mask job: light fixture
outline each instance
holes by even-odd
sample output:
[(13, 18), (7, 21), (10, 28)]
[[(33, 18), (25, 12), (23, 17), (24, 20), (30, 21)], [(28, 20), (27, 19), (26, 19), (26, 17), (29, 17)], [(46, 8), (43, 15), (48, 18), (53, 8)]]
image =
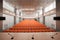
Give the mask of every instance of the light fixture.
[(57, 33), (51, 36), (53, 37), (50, 38), (55, 39), (54, 36), (58, 34), (59, 33)]
[(34, 35), (32, 35), (32, 40), (34, 40)]
[(8, 35), (11, 36), (11, 40), (15, 39), (14, 38), (9, 32)]

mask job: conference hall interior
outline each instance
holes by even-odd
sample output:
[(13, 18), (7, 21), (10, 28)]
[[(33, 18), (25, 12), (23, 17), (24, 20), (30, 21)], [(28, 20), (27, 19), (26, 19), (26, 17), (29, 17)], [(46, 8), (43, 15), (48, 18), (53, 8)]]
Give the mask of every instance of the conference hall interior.
[[(60, 24), (59, 26), (60, 21), (55, 18), (59, 16), (60, 16), (59, 9), (58, 7), (60, 7), (59, 4), (59, 2), (60, 1), (54, 0), (3, 0), (1, 1), (0, 2), (1, 5), (0, 10), (1, 8), (0, 15), (1, 17), (5, 17), (5, 20), (0, 20), (0, 31), (3, 32), (53, 32), (60, 31)], [(58, 9), (57, 14), (56, 11), (57, 9)], [(57, 8), (56, 8), (56, 4), (57, 5)], [(57, 1), (57, 4), (56, 3), (56, 1)]]

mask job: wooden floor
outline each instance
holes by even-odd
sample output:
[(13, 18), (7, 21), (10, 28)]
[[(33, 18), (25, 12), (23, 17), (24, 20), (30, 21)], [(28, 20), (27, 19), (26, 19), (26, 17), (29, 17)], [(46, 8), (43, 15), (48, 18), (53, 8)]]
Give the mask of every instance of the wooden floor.
[(48, 28), (44, 25), (38, 22), (39, 21), (31, 20), (24, 20), (15, 25), (11, 28), (7, 29), (9, 30), (5, 30), (2, 32), (54, 32), (56, 31), (51, 29), (49, 28)]

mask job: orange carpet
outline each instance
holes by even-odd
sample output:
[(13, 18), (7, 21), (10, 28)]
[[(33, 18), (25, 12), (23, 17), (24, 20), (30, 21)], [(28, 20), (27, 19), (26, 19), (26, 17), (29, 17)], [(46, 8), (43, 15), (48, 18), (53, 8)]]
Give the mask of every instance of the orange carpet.
[(49, 28), (48, 28), (44, 25), (38, 22), (39, 21), (31, 20), (24, 20), (19, 23), (13, 26), (14, 27), (7, 29), (9, 30), (4, 30), (4, 32), (55, 32), (55, 30), (53, 30)]

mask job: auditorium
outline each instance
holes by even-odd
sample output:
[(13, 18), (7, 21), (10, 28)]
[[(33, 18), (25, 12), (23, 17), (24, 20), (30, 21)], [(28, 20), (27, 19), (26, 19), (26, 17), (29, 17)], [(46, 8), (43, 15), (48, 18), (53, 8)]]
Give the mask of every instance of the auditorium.
[[(1, 2), (1, 6), (0, 9), (1, 7), (0, 17), (1, 21), (0, 19), (0, 32), (53, 32), (60, 31), (60, 26), (59, 28), (60, 24), (59, 26), (60, 21), (59, 20), (59, 16), (60, 16), (58, 12), (56, 14), (56, 0), (2, 0), (4, 1), (0, 1)], [(57, 4), (58, 6), (60, 5), (58, 4)], [(57, 7), (57, 9), (58, 9), (58, 8)]]
[(0, 0), (0, 40), (60, 40), (60, 1), (58, 0)]

